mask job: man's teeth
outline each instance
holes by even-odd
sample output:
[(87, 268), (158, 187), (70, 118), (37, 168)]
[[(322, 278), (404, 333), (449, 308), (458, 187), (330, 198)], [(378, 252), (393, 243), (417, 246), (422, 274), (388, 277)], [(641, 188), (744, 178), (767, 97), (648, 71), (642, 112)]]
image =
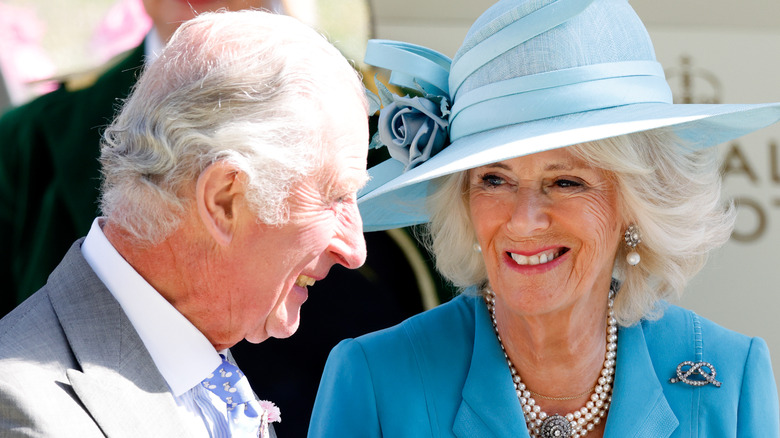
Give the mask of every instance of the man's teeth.
[(297, 286), (302, 287), (312, 286), (314, 285), (316, 280), (313, 278), (309, 277), (305, 275), (299, 275), (295, 283)]
[(528, 256), (512, 253), (509, 254), (515, 262), (520, 265), (535, 265), (544, 264), (551, 261), (555, 259), (558, 255), (554, 249), (550, 251), (544, 252), (539, 254)]

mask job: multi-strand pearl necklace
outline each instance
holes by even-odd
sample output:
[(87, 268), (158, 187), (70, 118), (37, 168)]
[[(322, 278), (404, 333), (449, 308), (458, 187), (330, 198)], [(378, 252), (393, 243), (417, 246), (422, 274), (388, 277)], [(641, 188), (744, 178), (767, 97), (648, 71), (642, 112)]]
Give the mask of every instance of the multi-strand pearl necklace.
[[(613, 306), (615, 291), (611, 288), (608, 301), (606, 348), (605, 360), (597, 384), (593, 390), (589, 401), (581, 409), (564, 415), (556, 414), (549, 415), (541, 409), (532, 396), (531, 392), (522, 381), (506, 351), (498, 331), (495, 310), (495, 293), (486, 287), (484, 298), (491, 317), (494, 330), (511, 372), (515, 389), (523, 411), (528, 429), (532, 438), (576, 438), (584, 436), (598, 425), (606, 415), (611, 401), (612, 385), (615, 367), (617, 347), (617, 324), (614, 317)], [(551, 397), (539, 396), (543, 398), (562, 400), (572, 399), (575, 397)]]

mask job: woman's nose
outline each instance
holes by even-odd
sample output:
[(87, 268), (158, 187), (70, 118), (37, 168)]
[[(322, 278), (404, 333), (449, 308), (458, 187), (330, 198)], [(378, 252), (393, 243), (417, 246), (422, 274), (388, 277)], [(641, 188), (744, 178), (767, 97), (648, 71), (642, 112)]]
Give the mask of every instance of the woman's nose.
[(533, 188), (520, 188), (517, 193), (515, 205), (508, 226), (509, 230), (518, 235), (523, 236), (533, 235), (533, 234), (546, 229), (550, 226), (551, 219), (549, 213), (549, 200), (544, 193), (537, 189)]

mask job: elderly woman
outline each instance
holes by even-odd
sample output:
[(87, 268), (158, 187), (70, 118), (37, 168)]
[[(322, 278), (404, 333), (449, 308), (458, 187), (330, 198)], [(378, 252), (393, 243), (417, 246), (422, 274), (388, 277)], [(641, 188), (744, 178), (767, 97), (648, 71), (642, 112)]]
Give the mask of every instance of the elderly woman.
[(310, 437), (483, 437), (625, 437), (778, 436), (778, 400), (766, 343), (737, 334), (665, 301), (677, 298), (688, 280), (704, 265), (708, 252), (726, 242), (733, 226), (734, 210), (720, 201), (720, 181), (713, 149), (703, 149), (778, 121), (780, 105), (675, 105), (643, 25), (625, 0), (502, 0), (476, 21), (451, 65), (445, 57), (420, 47), (385, 41), (372, 42), (366, 60), (394, 71), (390, 81), (419, 93), (419, 97), (394, 97), (381, 85), (380, 139), (396, 157), (370, 170), (373, 179), (359, 199), (366, 230), (429, 222), (430, 240), (440, 272), (466, 291), (450, 302), (392, 328), (342, 343), (332, 351), (322, 380), (310, 427)]

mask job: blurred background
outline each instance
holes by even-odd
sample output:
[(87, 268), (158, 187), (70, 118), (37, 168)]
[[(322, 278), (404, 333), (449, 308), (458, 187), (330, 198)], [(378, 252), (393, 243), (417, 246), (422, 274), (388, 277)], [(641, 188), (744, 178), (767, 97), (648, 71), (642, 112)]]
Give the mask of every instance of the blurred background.
[[(713, 256), (702, 273), (692, 282), (681, 304), (724, 326), (752, 336), (763, 336), (772, 351), (776, 380), (780, 380), (780, 256), (776, 250), (780, 244), (780, 126), (774, 126), (720, 147), (726, 192), (739, 208), (738, 225), (730, 242)], [(645, 23), (678, 103), (751, 103), (780, 101), (780, 2), (709, 0), (635, 0), (631, 3)], [(55, 88), (60, 81), (78, 81), (123, 52), (138, 45), (151, 26), (139, 0), (0, 0), (0, 110), (23, 103)], [(422, 44), (453, 57), (472, 21), (494, 2), (483, 0), (283, 0), (285, 11), (320, 30), (360, 69), (367, 38), (397, 39)], [(374, 73), (365, 71), (365, 77), (370, 79)]]

